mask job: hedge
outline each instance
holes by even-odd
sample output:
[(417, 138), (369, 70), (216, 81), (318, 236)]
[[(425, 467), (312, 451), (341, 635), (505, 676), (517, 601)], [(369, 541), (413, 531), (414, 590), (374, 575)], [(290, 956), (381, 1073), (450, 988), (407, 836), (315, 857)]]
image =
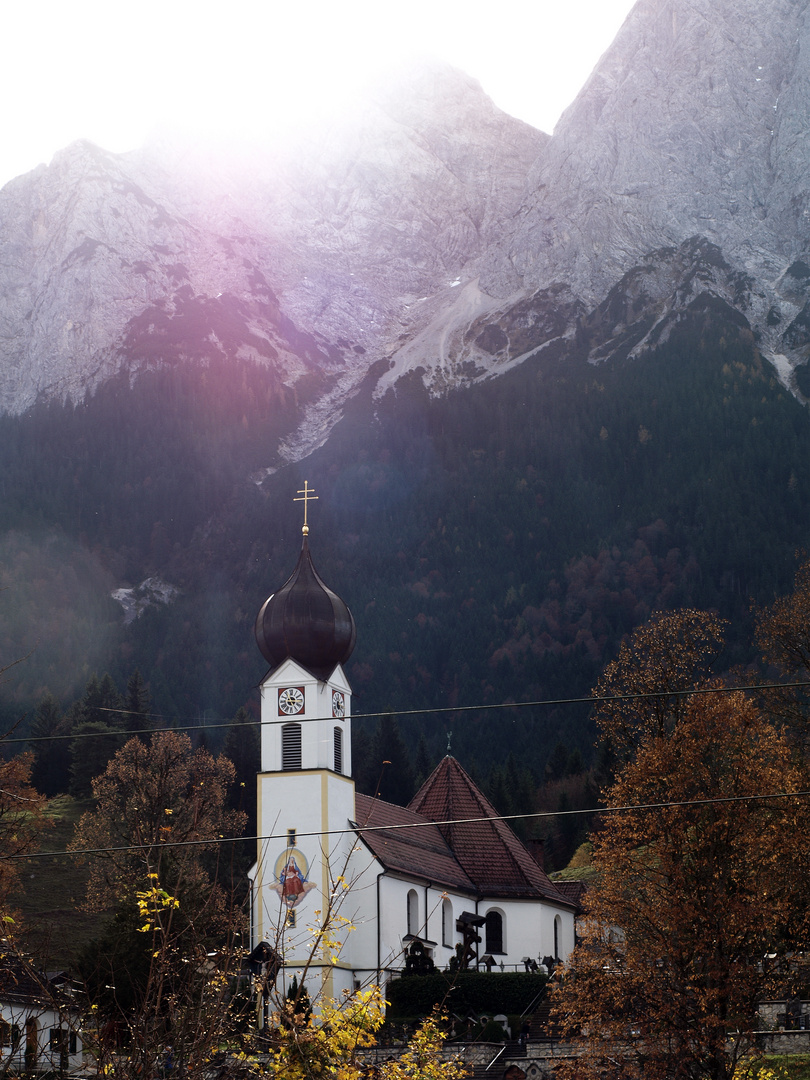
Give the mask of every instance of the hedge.
[(469, 972), (440, 973), (394, 979), (387, 984), (386, 995), (389, 1003), (388, 1016), (392, 1018), (426, 1016), (436, 1004), (443, 1004), (449, 1013), (465, 1016), (469, 1014), (522, 1014), (544, 988), (548, 980), (544, 974), (519, 972), (489, 973)]

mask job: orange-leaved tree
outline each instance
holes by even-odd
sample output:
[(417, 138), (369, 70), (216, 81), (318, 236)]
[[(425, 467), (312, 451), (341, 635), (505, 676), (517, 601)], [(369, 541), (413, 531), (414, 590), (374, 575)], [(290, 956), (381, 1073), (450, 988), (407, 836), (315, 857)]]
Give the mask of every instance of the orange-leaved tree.
[[(2, 937), (9, 937), (14, 924), (9, 908), (11, 898), (20, 886), (19, 857), (33, 850), (46, 823), (43, 813), (46, 800), (31, 784), (33, 754), (25, 753), (6, 758), (0, 753), (0, 917), (3, 921)], [(22, 660), (17, 660), (0, 669), (0, 683), (5, 672)], [(6, 732), (0, 739), (0, 746), (10, 733)]]
[[(777, 598), (771, 606), (756, 610), (756, 637), (765, 661), (785, 676), (787, 683), (801, 683), (810, 680), (810, 559), (805, 559), (797, 569), (792, 590), (788, 595)], [(802, 739), (807, 740), (810, 715), (810, 687), (798, 685), (785, 685), (785, 687), (767, 692), (766, 700), (769, 708), (787, 720)]]
[(244, 815), (228, 809), (227, 794), (234, 777), (234, 766), (224, 757), (215, 758), (204, 749), (192, 750), (191, 740), (185, 735), (165, 730), (154, 734), (148, 744), (134, 737), (112, 758), (104, 773), (92, 783), (96, 806), (80, 818), (72, 845), (73, 850), (91, 849), (87, 904), (90, 909), (105, 909), (111, 902), (130, 898), (143, 886), (149, 874), (156, 873), (167, 888), (189, 890), (197, 883), (208, 883), (203, 858), (219, 851), (222, 836), (238, 834), (244, 823)]
[(656, 612), (623, 643), (617, 658), (606, 666), (592, 695), (601, 699), (595, 708), (595, 716), (603, 742), (607, 743), (619, 763), (630, 758), (640, 742), (653, 736), (663, 736), (675, 729), (689, 704), (689, 690), (709, 685), (713, 666), (723, 650), (725, 622), (712, 613), (690, 608), (667, 612)]
[(29, 782), (34, 757), (27, 753), (4, 760), (0, 758), (0, 912), (5, 924), (2, 936), (7, 936), (11, 923), (9, 908), (19, 884), (20, 857), (30, 852), (35, 848), (45, 824), (43, 813), (46, 800)]
[[(654, 700), (649, 720), (640, 715), (634, 724), (636, 747), (605, 796), (608, 809), (594, 843), (594, 863), (599, 875), (586, 900), (586, 918), (555, 998), (555, 1014), (578, 1057), (557, 1069), (561, 1077), (663, 1080), (730, 1080), (741, 1056), (750, 1050), (758, 1000), (774, 986), (792, 949), (806, 941), (805, 871), (800, 854), (808, 820), (805, 799), (783, 795), (801, 790), (802, 777), (786, 738), (742, 692), (688, 695), (665, 713)], [(687, 628), (694, 623), (695, 613), (687, 614)], [(684, 665), (680, 678), (690, 681)]]

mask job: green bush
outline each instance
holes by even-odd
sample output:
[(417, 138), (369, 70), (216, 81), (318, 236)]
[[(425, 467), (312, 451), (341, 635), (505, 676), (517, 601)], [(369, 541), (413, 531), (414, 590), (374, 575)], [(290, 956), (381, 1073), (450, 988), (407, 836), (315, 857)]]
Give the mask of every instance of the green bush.
[(484, 1026), (480, 1035), (480, 1040), (484, 1042), (505, 1042), (507, 1037), (501, 1024), (491, 1018)]

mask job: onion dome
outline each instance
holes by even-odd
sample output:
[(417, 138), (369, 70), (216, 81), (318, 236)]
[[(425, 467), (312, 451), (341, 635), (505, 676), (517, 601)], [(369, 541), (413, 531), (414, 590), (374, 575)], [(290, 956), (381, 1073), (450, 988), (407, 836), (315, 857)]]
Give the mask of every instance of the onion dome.
[(272, 670), (289, 657), (320, 678), (325, 680), (338, 664), (345, 663), (353, 651), (356, 638), (356, 627), (350, 611), (344, 601), (325, 585), (313, 566), (305, 530), (301, 553), (295, 569), (285, 584), (264, 603), (257, 617), (255, 631), (258, 647)]

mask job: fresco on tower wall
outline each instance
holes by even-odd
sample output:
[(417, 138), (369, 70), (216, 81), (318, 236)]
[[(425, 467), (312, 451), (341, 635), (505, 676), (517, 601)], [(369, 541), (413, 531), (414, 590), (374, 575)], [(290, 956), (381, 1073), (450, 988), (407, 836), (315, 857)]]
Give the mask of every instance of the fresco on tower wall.
[(289, 908), (295, 908), (302, 898), (315, 886), (308, 879), (309, 864), (302, 852), (296, 848), (286, 848), (277, 858), (274, 869), (274, 883), (272, 887), (277, 893), (285, 905)]

